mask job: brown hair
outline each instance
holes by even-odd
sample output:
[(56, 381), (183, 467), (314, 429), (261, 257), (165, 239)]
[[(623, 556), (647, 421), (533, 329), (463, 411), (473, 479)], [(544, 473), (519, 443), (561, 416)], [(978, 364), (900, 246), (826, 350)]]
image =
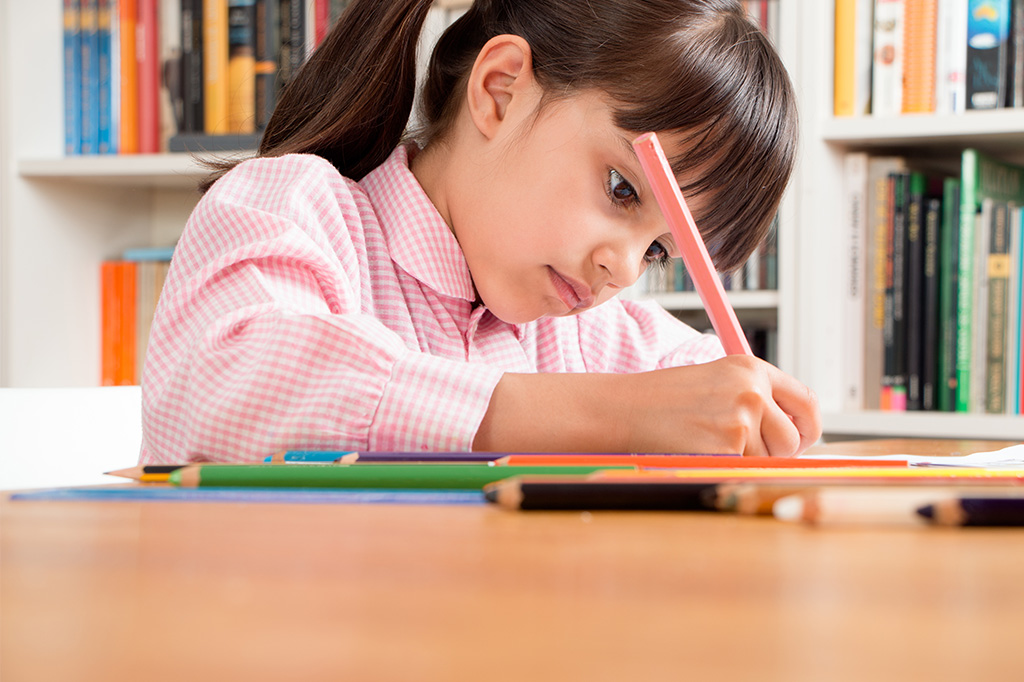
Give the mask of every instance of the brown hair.
[[(682, 133), (686, 154), (671, 160), (676, 173), (700, 168), (699, 179), (682, 189), (685, 195), (709, 194), (704, 214), (695, 216), (717, 266), (725, 271), (739, 266), (765, 237), (795, 163), (797, 136), (796, 101), (789, 78), (770, 41), (747, 16), (739, 0), (476, 0), (471, 8), (445, 31), (433, 51), (420, 102), (423, 125), (416, 136), (424, 145), (448, 132), (461, 103), (466, 79), (480, 49), (493, 35), (521, 35), (531, 46), (533, 71), (549, 99), (568, 97), (585, 90), (601, 90), (615, 102), (614, 123), (626, 131)], [(384, 161), (405, 135), (415, 92), (415, 48), (431, 0), (355, 0), (285, 90), (263, 136), (258, 156), (277, 156), (294, 152), (318, 154), (332, 162), (342, 174), (357, 180)], [(203, 183), (203, 191), (235, 164), (225, 163)]]

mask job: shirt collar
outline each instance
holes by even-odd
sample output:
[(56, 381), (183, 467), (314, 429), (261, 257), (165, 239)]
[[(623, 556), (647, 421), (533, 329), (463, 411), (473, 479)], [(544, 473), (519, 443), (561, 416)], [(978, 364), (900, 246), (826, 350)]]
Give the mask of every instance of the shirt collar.
[(403, 145), (397, 148), (384, 163), (362, 179), (359, 184), (366, 192), (374, 206), (393, 261), (409, 274), (441, 294), (474, 302), (476, 297), (468, 265), (455, 237), (409, 168), (410, 147)]

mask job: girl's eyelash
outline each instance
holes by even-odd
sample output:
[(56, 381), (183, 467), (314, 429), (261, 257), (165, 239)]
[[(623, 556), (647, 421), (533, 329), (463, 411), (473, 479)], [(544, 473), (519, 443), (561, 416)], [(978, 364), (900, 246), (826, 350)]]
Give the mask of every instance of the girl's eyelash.
[(634, 208), (640, 205), (640, 199), (633, 185), (628, 181), (616, 169), (609, 169), (605, 190), (614, 205), (621, 208)]
[[(672, 260), (666, 247), (660, 241), (654, 241), (642, 259), (647, 266), (653, 265), (660, 270), (664, 270), (668, 268)], [(656, 250), (660, 252), (654, 255), (650, 255), (651, 250)]]

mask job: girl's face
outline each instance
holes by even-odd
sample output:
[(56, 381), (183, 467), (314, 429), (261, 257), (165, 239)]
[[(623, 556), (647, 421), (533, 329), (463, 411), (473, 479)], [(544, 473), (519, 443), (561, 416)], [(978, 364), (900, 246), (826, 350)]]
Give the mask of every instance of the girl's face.
[(462, 164), (465, 191), (447, 198), (448, 219), (466, 257), (480, 299), (499, 318), (510, 323), (524, 323), (543, 317), (572, 315), (602, 303), (636, 281), (646, 268), (666, 266), (679, 252), (646, 181), (631, 145), (633, 135), (613, 126), (610, 106), (599, 95), (587, 93), (543, 106), (536, 118), (523, 114), (520, 125), (505, 125), (492, 144), (474, 158)]

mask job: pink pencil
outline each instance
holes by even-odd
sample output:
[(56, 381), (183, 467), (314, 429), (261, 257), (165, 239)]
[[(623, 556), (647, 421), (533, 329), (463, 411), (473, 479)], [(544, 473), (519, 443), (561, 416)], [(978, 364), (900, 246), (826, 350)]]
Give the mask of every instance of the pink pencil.
[(664, 152), (655, 133), (644, 133), (632, 143), (656, 199), (680, 250), (686, 268), (693, 280), (697, 291), (714, 328), (727, 354), (752, 354), (750, 347), (713, 265), (705, 245), (680, 190)]

